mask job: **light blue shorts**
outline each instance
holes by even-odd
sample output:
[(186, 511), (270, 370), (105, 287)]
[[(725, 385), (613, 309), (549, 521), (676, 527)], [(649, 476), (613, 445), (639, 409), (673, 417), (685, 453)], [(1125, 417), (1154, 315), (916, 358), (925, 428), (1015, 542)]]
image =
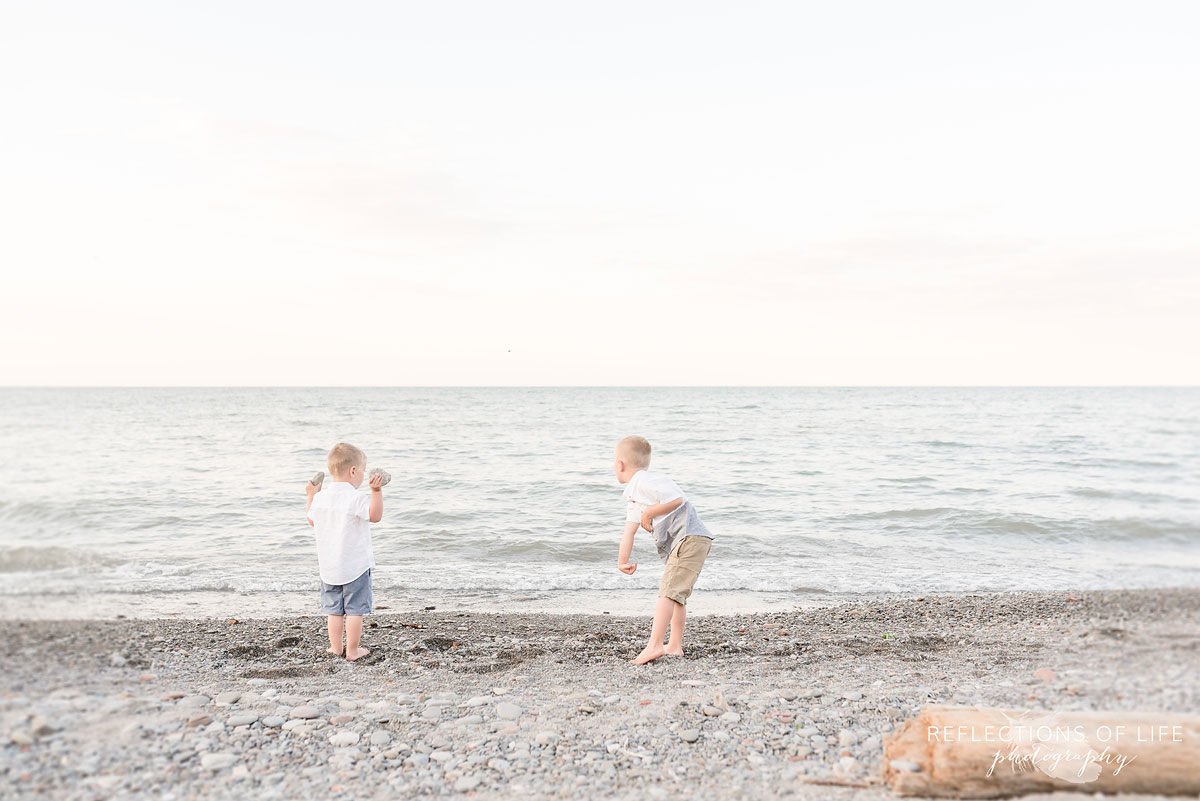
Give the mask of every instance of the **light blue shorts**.
[(322, 582), (321, 597), (321, 612), (328, 615), (364, 615), (373, 612), (373, 605), (370, 570), (369, 569), (352, 581), (342, 585), (332, 585)]

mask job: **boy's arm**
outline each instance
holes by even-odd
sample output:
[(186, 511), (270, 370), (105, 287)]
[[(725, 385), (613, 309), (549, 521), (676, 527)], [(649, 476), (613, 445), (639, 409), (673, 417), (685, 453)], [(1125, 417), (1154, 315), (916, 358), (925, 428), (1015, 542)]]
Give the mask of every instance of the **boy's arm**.
[(629, 562), (631, 556), (634, 538), (639, 526), (637, 522), (630, 521), (626, 523), (619, 550), (618, 561), (618, 568), (621, 572), (631, 575), (635, 572), (638, 564)]
[(680, 497), (668, 502), (662, 503), (647, 507), (642, 514), (640, 524), (642, 528), (649, 532), (653, 531), (652, 521), (654, 517), (670, 513), (681, 506), (684, 498)]
[(320, 486), (314, 485), (310, 482), (306, 482), (306, 491), (307, 495), (306, 510), (306, 517), (307, 521), (310, 526), (315, 526), (314, 522), (311, 518), (307, 518), (307, 514), (311, 506), (315, 494), (320, 490)]
[(369, 483), (371, 494), (369, 510), (369, 522), (376, 523), (381, 521), (383, 512), (383, 505), (382, 488), (384, 481), (383, 475), (377, 475), (372, 477)]

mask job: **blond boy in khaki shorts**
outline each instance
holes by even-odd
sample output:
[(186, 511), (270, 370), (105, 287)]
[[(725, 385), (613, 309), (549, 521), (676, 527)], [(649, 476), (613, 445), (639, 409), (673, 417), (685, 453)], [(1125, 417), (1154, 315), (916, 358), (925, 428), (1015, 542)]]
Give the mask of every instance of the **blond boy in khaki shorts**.
[[(659, 556), (666, 561), (648, 645), (631, 663), (644, 664), (663, 656), (683, 656), (682, 640), (686, 617), (686, 605), (710, 549), (713, 537), (698, 517), (690, 502), (676, 484), (666, 476), (649, 472), (651, 445), (640, 436), (628, 436), (617, 444), (614, 459), (614, 472), (619, 482), (625, 485), (624, 498), (627, 508), (625, 529), (618, 554), (618, 569), (629, 576), (635, 572), (638, 564), (630, 562), (634, 537), (640, 527), (653, 534)], [(662, 642), (670, 624), (670, 638), (665, 648)]]

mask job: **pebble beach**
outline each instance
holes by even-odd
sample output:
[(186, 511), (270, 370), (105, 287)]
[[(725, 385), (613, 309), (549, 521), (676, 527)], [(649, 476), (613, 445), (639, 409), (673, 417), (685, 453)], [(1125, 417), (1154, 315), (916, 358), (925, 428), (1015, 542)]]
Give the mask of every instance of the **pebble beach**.
[(643, 645), (649, 619), (606, 615), (455, 612), (452, 608), (381, 609), (369, 618), (363, 641), (372, 654), (356, 664), (326, 653), (324, 618), (315, 616), (263, 619), (134, 619), (3, 622), (0, 692), (0, 780), (8, 797), (70, 799), (307, 798), (334, 793), (348, 797), (601, 798), (893, 798), (880, 776), (884, 738), (902, 721), (932, 703), (1066, 710), (1193, 712), (1200, 706), (1200, 589), (980, 595), (873, 596), (825, 607), (688, 619), (687, 656), (636, 667), (626, 663)]

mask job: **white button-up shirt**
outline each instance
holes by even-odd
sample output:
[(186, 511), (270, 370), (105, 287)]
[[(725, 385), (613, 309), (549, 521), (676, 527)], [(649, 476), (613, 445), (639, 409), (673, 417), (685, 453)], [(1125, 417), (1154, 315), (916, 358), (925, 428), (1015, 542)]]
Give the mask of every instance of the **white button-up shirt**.
[(323, 582), (332, 585), (348, 584), (375, 565), (371, 543), (369, 517), (370, 498), (368, 493), (361, 492), (347, 482), (334, 481), (326, 484), (321, 491), (315, 494), (308, 511), (308, 518), (313, 520), (320, 576)]

